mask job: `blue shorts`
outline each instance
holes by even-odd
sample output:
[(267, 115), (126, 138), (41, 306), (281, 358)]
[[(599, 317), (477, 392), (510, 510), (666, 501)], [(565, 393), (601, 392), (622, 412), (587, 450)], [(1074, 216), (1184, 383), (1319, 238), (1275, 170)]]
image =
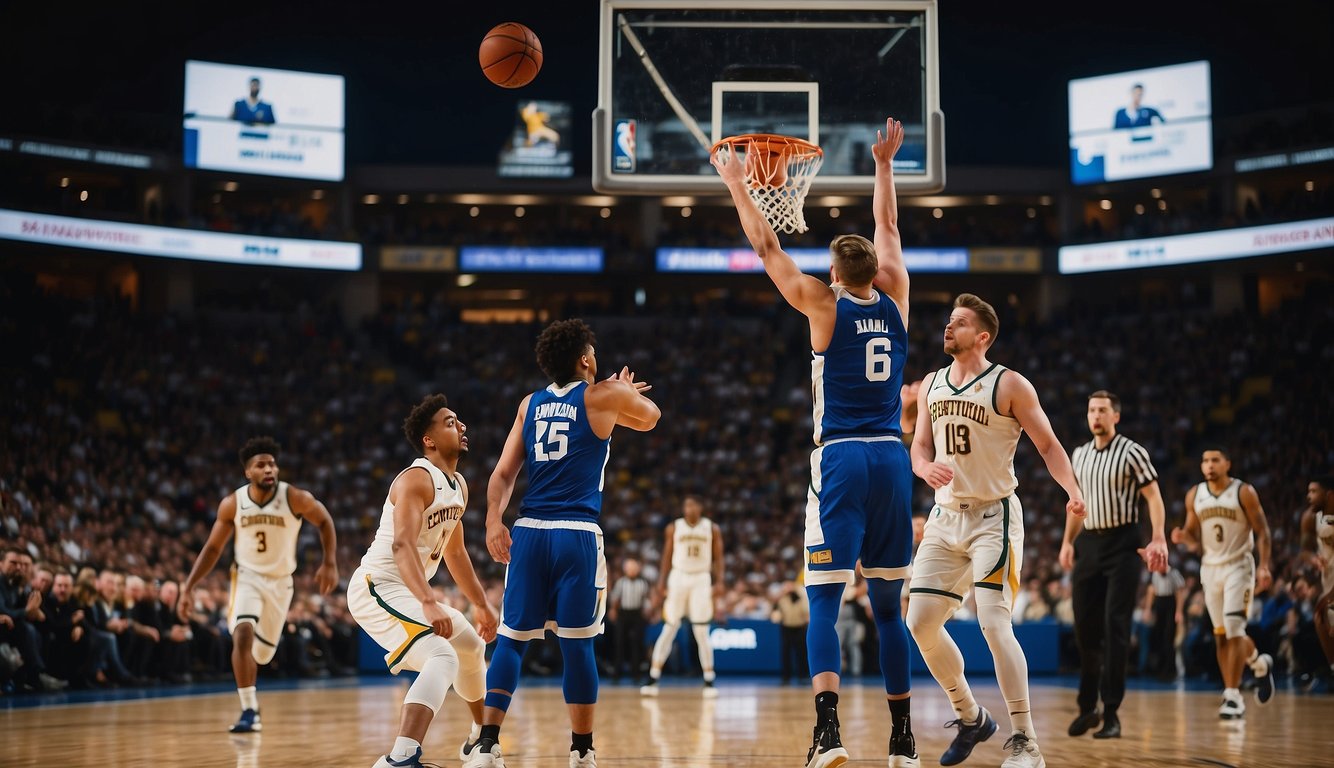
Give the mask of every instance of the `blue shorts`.
[(897, 438), (847, 439), (830, 443), (813, 450), (805, 529), (806, 584), (853, 583), (856, 562), (860, 560), (866, 578), (901, 579), (908, 576), (912, 553), (913, 528), (911, 518), (912, 473), (908, 451)]
[(499, 633), (516, 640), (540, 639), (549, 627), (561, 638), (590, 638), (602, 633), (606, 602), (607, 573), (601, 531), (595, 523), (575, 521), (554, 521), (519, 518), (512, 530), (511, 558), (506, 575)]

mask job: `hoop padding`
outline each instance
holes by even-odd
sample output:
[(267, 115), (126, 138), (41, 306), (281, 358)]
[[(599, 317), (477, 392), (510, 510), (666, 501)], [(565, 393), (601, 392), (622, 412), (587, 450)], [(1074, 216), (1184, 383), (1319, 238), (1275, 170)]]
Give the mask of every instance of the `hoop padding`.
[(804, 219), (803, 206), (812, 181), (823, 162), (823, 152), (818, 146), (798, 138), (771, 134), (746, 134), (723, 139), (713, 146), (712, 152), (726, 151), (732, 154), (739, 147), (745, 154), (744, 164), (745, 176), (750, 196), (774, 230), (789, 234), (806, 232), (808, 228)]

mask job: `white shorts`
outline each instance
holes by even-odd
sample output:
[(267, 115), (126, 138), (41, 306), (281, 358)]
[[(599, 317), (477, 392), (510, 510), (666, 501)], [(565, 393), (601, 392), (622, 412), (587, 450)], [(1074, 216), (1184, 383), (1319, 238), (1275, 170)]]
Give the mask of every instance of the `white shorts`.
[(689, 573), (673, 570), (668, 576), (667, 591), (663, 609), (663, 620), (667, 623), (679, 623), (683, 617), (688, 617), (691, 624), (707, 624), (713, 621), (714, 614), (713, 595), (710, 572)]
[(228, 618), (229, 629), (234, 633), (237, 626), (242, 623), (251, 623), (254, 628), (255, 641), (252, 647), (252, 655), (258, 663), (265, 664), (272, 659), (283, 633), (284, 626), (294, 593), (292, 576), (272, 578), (233, 565)]
[(1225, 619), (1229, 614), (1241, 616), (1243, 627), (1249, 616), (1249, 610), (1255, 584), (1255, 562), (1249, 552), (1227, 563), (1201, 566), (1200, 574), (1207, 610), (1214, 628), (1214, 635), (1226, 635)]
[[(425, 617), (420, 602), (403, 583), (384, 576), (373, 576), (359, 567), (350, 578), (347, 590), (347, 602), (349, 611), (358, 625), (386, 651), (385, 658), (389, 670), (396, 675), (404, 669), (419, 671), (409, 657), (409, 652), (436, 643), (451, 646), (451, 641), (435, 634)], [(458, 640), (461, 634), (475, 633), (475, 629), (461, 612), (443, 603), (437, 603), (452, 622), (453, 634), (450, 639)], [(429, 654), (415, 653), (410, 658), (426, 658)]]
[(1024, 536), (1022, 508), (1016, 496), (974, 506), (966, 512), (936, 505), (928, 515), (921, 543), (913, 561), (909, 594), (934, 594), (952, 598), (960, 603), (970, 587), (1001, 592), (1007, 605), (1012, 605), (1019, 588)]

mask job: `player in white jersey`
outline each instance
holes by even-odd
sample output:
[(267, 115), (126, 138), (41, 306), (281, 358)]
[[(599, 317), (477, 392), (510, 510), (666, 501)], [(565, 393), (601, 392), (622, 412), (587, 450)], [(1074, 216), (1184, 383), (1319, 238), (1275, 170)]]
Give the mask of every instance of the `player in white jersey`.
[(918, 419), (911, 451), (914, 472), (936, 490), (936, 503), (929, 516), (914, 560), (907, 622), (932, 675), (948, 695), (958, 717), (946, 726), (960, 729), (939, 763), (952, 766), (966, 759), (976, 744), (993, 735), (998, 726), (988, 711), (977, 704), (964, 677), (964, 658), (943, 626), (970, 587), (975, 589), (978, 621), (995, 662), (997, 680), (1011, 717), (1012, 735), (1005, 743), (1004, 768), (1040, 768), (1046, 764), (1037, 744), (1030, 708), (1026, 658), (1013, 633), (1011, 611), (1020, 580), (1023, 550), (1023, 513), (1017, 496), (1013, 460), (1019, 436), (1025, 430), (1053, 477), (1068, 494), (1067, 513), (1082, 517), (1086, 508), (1069, 460), (1054, 432), (1030, 381), (986, 358), (1000, 325), (993, 307), (971, 293), (958, 296), (944, 333), (944, 351), (953, 358), (952, 364), (925, 378), (919, 390)]
[(1308, 483), (1307, 498), (1308, 507), (1301, 516), (1301, 548), (1312, 552), (1313, 563), (1321, 570), (1321, 595), (1315, 607), (1314, 622), (1318, 640), (1334, 674), (1334, 476), (1327, 476)]
[(666, 525), (664, 548), (659, 571), (658, 592), (664, 595), (662, 612), (663, 628), (653, 648), (649, 679), (641, 689), (641, 695), (657, 695), (662, 668), (670, 655), (682, 619), (688, 616), (698, 648), (700, 662), (703, 673), (705, 697), (716, 697), (714, 661), (709, 635), (710, 624), (714, 615), (714, 597), (721, 594), (723, 582), (723, 545), (721, 528), (703, 515), (703, 505), (696, 496), (686, 496), (683, 502), (683, 517)]
[(327, 509), (313, 494), (278, 480), (278, 445), (270, 436), (249, 439), (238, 452), (248, 484), (227, 495), (219, 505), (216, 521), (183, 587), (176, 611), (187, 622), (194, 603), (187, 597), (216, 564), (228, 539), (235, 533), (234, 558), (228, 622), (233, 639), (232, 664), (242, 708), (240, 719), (229, 729), (233, 733), (259, 732), (261, 727), (255, 684), (258, 664), (266, 664), (274, 657), (293, 594), (293, 574), (297, 568), (296, 553), (300, 526), (304, 519), (317, 526), (324, 556), (315, 576), (321, 593), (328, 594), (338, 583), (335, 528)]
[[(1271, 655), (1259, 653), (1245, 630), (1254, 589), (1265, 590), (1271, 584), (1269, 527), (1254, 486), (1230, 477), (1231, 459), (1223, 448), (1209, 447), (1201, 453), (1201, 468), (1205, 481), (1190, 489), (1185, 496), (1185, 527), (1172, 529), (1172, 542), (1202, 552), (1200, 576), (1208, 612), (1214, 627), (1217, 656), (1225, 687), (1219, 718), (1236, 719), (1244, 716), (1245, 708), (1239, 689), (1245, 666), (1250, 666), (1257, 679), (1256, 693), (1259, 704), (1267, 704), (1274, 692)], [(1259, 571), (1253, 556), (1258, 537)]]
[[(456, 465), (467, 450), (466, 426), (449, 407), (444, 394), (429, 395), (411, 411), (404, 423), (404, 434), (421, 456), (394, 478), (383, 506), (381, 522), (373, 541), (348, 583), (348, 609), (361, 628), (386, 650), (386, 664), (394, 675), (405, 669), (419, 672), (404, 698), (399, 733), (392, 749), (375, 763), (375, 768), (421, 768), (421, 742), (452, 685), (474, 714), (472, 730), (459, 754), (466, 761), (480, 733), (486, 669), (484, 645), (495, 637), (498, 622), (466, 550), (461, 522), (468, 502), (468, 488)], [(437, 601), (429, 584), (442, 561), (472, 606), (476, 630), (458, 610)]]

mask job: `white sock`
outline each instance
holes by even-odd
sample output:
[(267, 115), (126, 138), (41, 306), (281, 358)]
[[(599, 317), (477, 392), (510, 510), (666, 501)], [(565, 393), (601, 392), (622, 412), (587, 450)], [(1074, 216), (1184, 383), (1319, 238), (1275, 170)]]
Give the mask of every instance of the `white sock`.
[(705, 682), (713, 682), (716, 678), (716, 674), (714, 670), (710, 669), (703, 672), (703, 678)]
[(400, 735), (396, 739), (392, 750), (390, 754), (391, 758), (397, 760), (413, 755), (420, 746), (418, 741)]
[(656, 680), (660, 679), (661, 675), (661, 669), (655, 669), (651, 668), (649, 674), (649, 675), (652, 680)]
[(256, 686), (250, 686), (237, 689), (241, 704), (242, 709), (258, 710)]
[(1225, 700), (1236, 701), (1241, 701), (1241, 695), (1239, 689), (1235, 688), (1225, 688), (1223, 695)]
[(476, 722), (473, 722), (469, 734), (468, 741), (473, 742), (477, 741), (479, 738), (482, 725)]

